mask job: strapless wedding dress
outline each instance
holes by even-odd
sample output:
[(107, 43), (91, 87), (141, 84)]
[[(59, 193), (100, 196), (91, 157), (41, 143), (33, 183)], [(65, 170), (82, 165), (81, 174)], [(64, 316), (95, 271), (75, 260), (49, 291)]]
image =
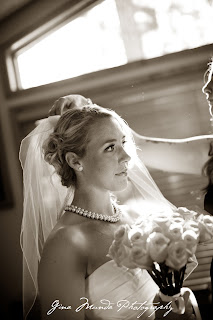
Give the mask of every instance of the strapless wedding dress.
[[(107, 262), (94, 271), (86, 280), (86, 294), (85, 298), (90, 306), (93, 305), (90, 310), (88, 309), (85, 311), (86, 319), (93, 320), (105, 320), (112, 319), (110, 320), (123, 319), (129, 320), (133, 319), (136, 320), (137, 318), (142, 320), (147, 319), (153, 320), (155, 318), (154, 314), (154, 310), (152, 307), (152, 302), (159, 289), (146, 270), (142, 270), (138, 268), (133, 270), (129, 270), (124, 267), (118, 267), (115, 262), (112, 260)], [(82, 299), (82, 303), (86, 301)]]

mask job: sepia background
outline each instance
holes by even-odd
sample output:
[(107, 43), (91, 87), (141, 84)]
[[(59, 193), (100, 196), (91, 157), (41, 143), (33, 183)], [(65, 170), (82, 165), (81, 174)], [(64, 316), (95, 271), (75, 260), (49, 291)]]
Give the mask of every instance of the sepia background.
[[(22, 192), (22, 173), (18, 157), (18, 152), (21, 140), (35, 125), (35, 121), (46, 116), (53, 103), (58, 97), (74, 93), (89, 97), (97, 104), (115, 109), (129, 124), (137, 132), (146, 136), (169, 138), (182, 138), (212, 133), (207, 104), (201, 91), (204, 73), (213, 53), (213, 9), (211, 0), (195, 1), (152, 0), (148, 1), (120, 0), (91, 1), (60, 0), (0, 0), (0, 142), (1, 146), (0, 187), (0, 233), (1, 237), (0, 248), (1, 253), (0, 274), (1, 292), (0, 313), (4, 319), (21, 319), (22, 279), (22, 259), (19, 238), (21, 226), (23, 197)], [(206, 184), (206, 178), (201, 176), (164, 172), (150, 169), (152, 175), (164, 195), (177, 206), (187, 206), (198, 204), (202, 206), (203, 194), (201, 190)], [(74, 21), (78, 17), (82, 17), (75, 29), (71, 26), (68, 31), (74, 34), (64, 38), (63, 43), (53, 39), (53, 49), (45, 55), (45, 50), (50, 50), (50, 44), (32, 53), (30, 61), (30, 49), (37, 48), (39, 41), (70, 21)], [(199, 274), (194, 282), (189, 283), (194, 290), (206, 290), (210, 280), (206, 266)], [(103, 2), (117, 10), (114, 20), (111, 11), (106, 11), (107, 7), (96, 9)], [(61, 61), (67, 57), (59, 55), (66, 51), (69, 60), (62, 66)], [(90, 37), (85, 36), (84, 22), (88, 26)], [(110, 19), (102, 20), (103, 11)], [(205, 256), (205, 263), (209, 266), (210, 258)], [(48, 68), (50, 57), (53, 61)], [(101, 10), (99, 14), (93, 10)]]

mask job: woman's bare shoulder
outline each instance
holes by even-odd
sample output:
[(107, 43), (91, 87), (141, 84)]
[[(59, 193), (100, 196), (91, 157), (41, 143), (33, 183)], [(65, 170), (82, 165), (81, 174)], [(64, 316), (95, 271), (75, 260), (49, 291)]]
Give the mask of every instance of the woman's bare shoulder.
[(85, 294), (84, 288), (85, 284), (85, 278), (87, 274), (87, 267), (88, 263), (87, 258), (87, 250), (85, 238), (80, 225), (65, 226), (56, 226), (46, 241), (42, 254), (38, 270), (38, 283), (39, 295), (43, 311), (46, 310), (56, 298), (66, 303), (67, 299), (70, 299), (75, 306), (77, 299)]
[(58, 270), (63, 273), (68, 273), (72, 270), (73, 274), (81, 270), (82, 274), (86, 274), (88, 259), (88, 252), (87, 237), (81, 224), (67, 225), (60, 225), (60, 224), (54, 228), (50, 234), (45, 244), (43, 249), (39, 266), (39, 277), (41, 278), (46, 277), (50, 273), (54, 274)]
[(64, 253), (68, 252), (70, 253), (74, 253), (83, 254), (86, 250), (85, 243), (86, 245), (86, 236), (84, 231), (81, 225), (75, 224), (73, 225), (60, 225), (55, 227), (50, 234), (47, 240), (43, 249), (42, 256), (47, 255), (51, 255), (52, 253), (56, 253), (59, 251), (63, 250)]

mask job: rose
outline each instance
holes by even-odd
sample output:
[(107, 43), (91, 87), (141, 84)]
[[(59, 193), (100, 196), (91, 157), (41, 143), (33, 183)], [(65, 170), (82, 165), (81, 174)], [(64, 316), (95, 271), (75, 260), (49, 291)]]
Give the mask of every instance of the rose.
[(200, 232), (200, 242), (204, 242), (209, 240), (212, 239), (213, 235), (213, 217), (208, 215), (201, 214), (198, 218), (198, 224)]
[(146, 246), (146, 242), (144, 241), (136, 241), (138, 242), (134, 242), (131, 250), (131, 254), (132, 260), (137, 266), (138, 267), (146, 269), (150, 269), (151, 265), (152, 267), (153, 262), (147, 251)]
[(213, 235), (213, 216), (205, 215), (203, 215), (203, 219), (202, 219), (206, 227), (206, 228), (211, 235)]
[(131, 242), (129, 240), (128, 234), (131, 229), (130, 229), (129, 225), (125, 224), (127, 225), (122, 225), (116, 230), (114, 234), (114, 238), (117, 242), (121, 243), (121, 242), (125, 245), (129, 247), (131, 247)]
[(181, 214), (176, 211), (174, 213), (173, 211), (172, 222), (174, 223), (178, 223), (184, 225), (185, 221)]
[(184, 241), (182, 240), (178, 241), (169, 243), (168, 250), (168, 254), (165, 264), (175, 270), (179, 270), (185, 265), (186, 265), (188, 258), (188, 254), (186, 249), (186, 245)]
[(199, 227), (199, 223), (195, 221), (191, 220), (189, 220), (185, 222), (184, 227), (184, 231), (189, 230), (193, 230), (199, 237), (200, 232)]
[(160, 263), (164, 262), (167, 256), (168, 244), (170, 241), (169, 239), (162, 234), (158, 232), (154, 232), (148, 237), (147, 242), (147, 249), (149, 254), (153, 261)]
[(166, 236), (173, 241), (177, 241), (181, 239), (183, 232), (183, 228), (182, 224), (176, 222), (172, 222), (170, 226), (169, 227), (168, 232)]
[(120, 259), (120, 264), (121, 266), (125, 266), (126, 268), (133, 269), (137, 268), (137, 264), (133, 261), (130, 249), (129, 247), (125, 247), (124, 245), (123, 252), (123, 259)]
[(177, 212), (186, 220), (194, 219), (194, 217), (198, 214), (194, 211), (186, 209), (188, 208), (182, 207), (178, 207), (180, 208), (177, 208), (176, 212)]
[(172, 220), (173, 220), (173, 223), (181, 224), (183, 226), (185, 222), (185, 221), (181, 216), (175, 215)]
[(190, 254), (191, 255), (192, 255), (196, 252), (198, 241), (198, 235), (192, 230), (187, 230), (183, 233), (182, 238), (184, 242), (185, 242), (186, 246), (187, 249)]
[(114, 260), (117, 264), (118, 266), (119, 264), (118, 252), (119, 246), (119, 242), (118, 242), (115, 240), (114, 239), (109, 249), (107, 256)]
[(148, 238), (149, 234), (150, 236), (150, 233), (155, 232), (162, 232), (163, 234), (163, 230), (162, 229), (157, 223), (153, 222), (149, 222), (148, 224), (147, 222), (145, 229), (144, 227), (144, 232)]
[(146, 237), (143, 232), (142, 229), (136, 226), (137, 227), (135, 227), (131, 229), (130, 230), (128, 234), (128, 236), (130, 243), (132, 243), (139, 240), (146, 239)]
[(128, 268), (135, 268), (137, 267), (135, 263), (132, 261), (131, 250), (131, 249), (123, 244), (118, 242), (115, 240), (113, 240), (113, 242), (109, 249), (108, 255), (107, 256), (111, 258), (115, 261), (118, 266), (124, 266)]
[(147, 235), (147, 236), (150, 235), (151, 232), (159, 232), (163, 233), (163, 230), (161, 226), (155, 222), (153, 221), (146, 225), (145, 232)]
[(157, 224), (162, 230), (164, 234), (165, 233), (166, 233), (170, 225), (170, 223), (172, 216), (170, 211), (166, 212), (163, 212), (156, 214), (156, 216), (153, 215), (153, 223)]
[[(163, 233), (163, 231), (161, 227), (156, 223), (152, 221), (146, 220), (139, 225), (137, 225), (137, 229), (138, 227), (141, 231), (143, 235), (143, 238), (146, 239), (147, 239), (150, 234), (151, 233), (155, 231), (155, 232), (159, 232)], [(135, 227), (132, 229), (135, 230)]]

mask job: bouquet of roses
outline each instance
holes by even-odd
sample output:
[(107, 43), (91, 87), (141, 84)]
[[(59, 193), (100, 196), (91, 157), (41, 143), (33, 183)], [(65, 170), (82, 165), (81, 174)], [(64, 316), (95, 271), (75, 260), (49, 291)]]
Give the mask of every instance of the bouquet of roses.
[[(209, 241), (213, 236), (213, 217), (205, 214), (200, 214), (182, 207), (176, 209), (176, 211), (168, 210), (156, 213), (156, 212), (146, 214), (143, 218), (137, 220), (133, 226), (125, 225), (121, 225), (115, 233), (113, 242), (109, 249), (108, 255), (116, 262), (118, 266), (124, 266), (131, 269), (137, 268), (146, 269), (155, 282), (159, 287), (161, 296), (175, 296), (180, 294), (188, 261), (193, 261), (193, 257), (199, 243)], [(179, 307), (180, 310), (176, 310), (177, 313), (185, 313), (185, 306)]]

